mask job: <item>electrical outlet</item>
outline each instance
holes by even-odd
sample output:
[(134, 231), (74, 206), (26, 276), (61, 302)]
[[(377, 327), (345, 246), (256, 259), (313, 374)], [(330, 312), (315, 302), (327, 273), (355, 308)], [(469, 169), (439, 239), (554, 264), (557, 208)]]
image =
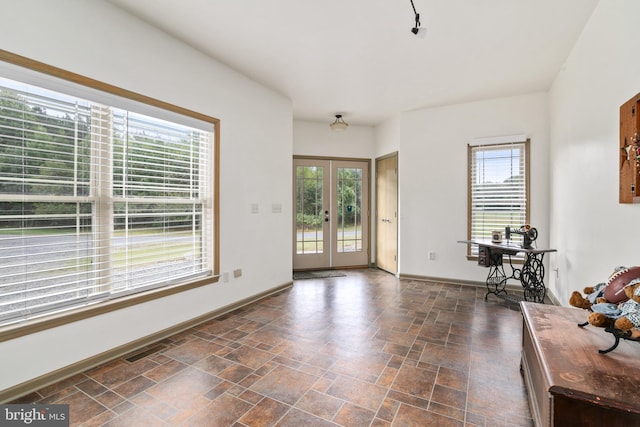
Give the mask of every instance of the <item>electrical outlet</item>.
[(242, 269), (235, 269), (233, 273), (234, 274), (234, 278), (237, 278), (242, 276)]
[(429, 261), (430, 260), (436, 260), (436, 252), (430, 251), (428, 254)]
[(227, 283), (229, 280), (229, 273), (227, 272), (223, 272), (222, 279), (223, 279), (223, 283)]

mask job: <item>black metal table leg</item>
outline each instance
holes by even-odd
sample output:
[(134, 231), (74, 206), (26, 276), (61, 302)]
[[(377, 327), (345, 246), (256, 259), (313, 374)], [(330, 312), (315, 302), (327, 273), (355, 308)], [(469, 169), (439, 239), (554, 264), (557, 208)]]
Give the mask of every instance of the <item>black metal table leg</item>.
[[(557, 251), (553, 249), (539, 249), (528, 246), (518, 245), (509, 241), (501, 242), (480, 239), (459, 241), (461, 243), (478, 245), (478, 266), (490, 268), (486, 280), (486, 286), (485, 301), (491, 293), (508, 302), (518, 304), (523, 301), (544, 303), (547, 291), (544, 282), (545, 269), (543, 263), (544, 253)], [(523, 290), (523, 297), (519, 293), (509, 294), (506, 289), (509, 278), (519, 281)], [(525, 255), (521, 269), (513, 265), (512, 257), (522, 252)], [(503, 260), (503, 256), (507, 256), (510, 269), (510, 275), (506, 275)]]
[(485, 299), (486, 301), (489, 294), (493, 294), (497, 296), (501, 294), (507, 294), (505, 288), (507, 279), (502, 262), (498, 265), (491, 265), (489, 269), (489, 273), (486, 280), (487, 291), (485, 295)]
[(525, 300), (535, 302), (542, 303), (546, 296), (546, 288), (544, 284), (544, 277), (545, 271), (543, 261), (544, 253), (539, 253), (537, 254), (527, 254), (520, 275), (520, 280), (523, 287)]

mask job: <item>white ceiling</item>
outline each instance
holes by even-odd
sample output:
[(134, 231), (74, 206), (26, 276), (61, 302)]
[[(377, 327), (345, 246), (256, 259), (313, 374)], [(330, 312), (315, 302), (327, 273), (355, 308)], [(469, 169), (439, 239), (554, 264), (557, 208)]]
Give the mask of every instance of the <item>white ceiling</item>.
[(410, 0), (109, 0), (109, 1), (199, 50), (291, 99), (295, 119), (330, 122), (336, 113), (342, 113), (349, 124), (375, 125), (402, 111), (547, 90), (558, 72), (599, 0), (413, 0), (427, 37), (419, 38), (410, 32), (415, 20)]

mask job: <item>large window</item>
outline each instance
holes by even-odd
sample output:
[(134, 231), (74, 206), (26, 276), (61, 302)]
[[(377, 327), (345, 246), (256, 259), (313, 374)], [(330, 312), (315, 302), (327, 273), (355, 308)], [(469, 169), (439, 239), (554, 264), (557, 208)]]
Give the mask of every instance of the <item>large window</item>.
[[(529, 174), (528, 170), (529, 146), (529, 140), (524, 140), (504, 143), (470, 144), (468, 149), (469, 168), (468, 172), (469, 186), (468, 221), (469, 225), (468, 234), (469, 239), (492, 239), (492, 231), (502, 231), (504, 236), (505, 227), (519, 227), (529, 222)], [(469, 245), (469, 256), (477, 256), (477, 245)]]
[(198, 117), (176, 107), (174, 112), (116, 94), (103, 92), (7, 64), (0, 66), (0, 325), (10, 323), (72, 308), (82, 307), (156, 289), (213, 280), (215, 270), (214, 165), (216, 120)]

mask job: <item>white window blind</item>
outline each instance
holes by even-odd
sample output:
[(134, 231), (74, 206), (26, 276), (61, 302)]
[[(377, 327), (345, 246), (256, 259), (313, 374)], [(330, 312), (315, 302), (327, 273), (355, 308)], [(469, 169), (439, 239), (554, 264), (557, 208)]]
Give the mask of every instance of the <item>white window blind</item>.
[(186, 281), (212, 274), (212, 166), (213, 123), (205, 123), (195, 127), (185, 125), (183, 120), (172, 121), (49, 90), (13, 80), (0, 78), (0, 324)]
[[(528, 152), (528, 140), (521, 142), (503, 143), (484, 145), (469, 145), (469, 229), (468, 234), (470, 239), (491, 239), (493, 230), (502, 231), (504, 236), (505, 227), (520, 227), (528, 222)], [(472, 257), (477, 255), (477, 245), (469, 245)]]

